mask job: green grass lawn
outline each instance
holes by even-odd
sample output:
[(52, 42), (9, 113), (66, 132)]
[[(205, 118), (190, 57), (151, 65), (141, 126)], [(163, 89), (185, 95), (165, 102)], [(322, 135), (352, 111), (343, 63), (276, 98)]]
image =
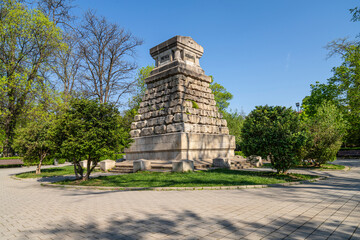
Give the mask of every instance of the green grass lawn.
[[(293, 167), (299, 169), (304, 169), (321, 170), (344, 170), (346, 166), (334, 164), (324, 164), (320, 167), (310, 166), (302, 166), (304, 165)], [(261, 167), (266, 168), (270, 168), (272, 167), (271, 163), (266, 163)]]
[(316, 176), (296, 174), (286, 175), (281, 175), (271, 172), (238, 171), (232, 170), (217, 169), (215, 170), (201, 171), (181, 173), (163, 172), (140, 172), (132, 174), (107, 176), (103, 176), (91, 179), (88, 181), (76, 181), (68, 180), (55, 183), (56, 184), (92, 186), (123, 187), (194, 187), (217, 186), (255, 185), (283, 183), (292, 181), (309, 180), (319, 177)]
[[(15, 177), (22, 178), (36, 178), (47, 177), (58, 176), (71, 175), (75, 175), (74, 172), (74, 168), (71, 164), (71, 166), (57, 167), (51, 168), (41, 169), (41, 174), (35, 174), (35, 171), (27, 172), (15, 175), (17, 176)], [(96, 169), (91, 173), (95, 172), (99, 172), (101, 170), (96, 170)]]

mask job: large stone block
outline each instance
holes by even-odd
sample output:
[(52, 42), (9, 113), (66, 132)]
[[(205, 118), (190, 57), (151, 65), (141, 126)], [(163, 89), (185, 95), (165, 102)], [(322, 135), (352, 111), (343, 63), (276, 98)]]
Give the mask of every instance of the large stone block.
[[(87, 166), (88, 160), (82, 160), (84, 161), (80, 161), (80, 166), (83, 168), (87, 168)], [(91, 161), (90, 166), (91, 168), (93, 165)]]
[(230, 135), (207, 134), (197, 133), (192, 133), (179, 132), (175, 133), (171, 133), (135, 138), (130, 148), (125, 150), (126, 154), (128, 160), (146, 159), (147, 160), (164, 160), (164, 161), (185, 159), (194, 160), (204, 160), (212, 163), (213, 158), (230, 158), (234, 156), (235, 142), (235, 137)]
[(261, 156), (258, 156), (252, 155), (247, 158), (247, 159), (250, 163), (252, 165), (256, 167), (259, 167), (263, 165), (262, 159)]
[(104, 160), (100, 162), (100, 166), (101, 170), (106, 171), (110, 170), (115, 167), (115, 164), (116, 162), (112, 160)]
[(213, 165), (214, 167), (225, 168), (230, 168), (231, 166), (231, 160), (227, 158), (216, 158), (214, 159), (213, 160)]
[(130, 131), (130, 135), (132, 138), (139, 137), (141, 132), (142, 131), (138, 129), (136, 130), (132, 130)]
[(182, 160), (180, 161), (172, 161), (172, 171), (175, 172), (182, 172), (193, 171), (194, 169), (194, 161), (190, 160)]
[(133, 161), (133, 172), (142, 171), (150, 170), (151, 168), (151, 162), (143, 159), (139, 159), (141, 160), (137, 160)]

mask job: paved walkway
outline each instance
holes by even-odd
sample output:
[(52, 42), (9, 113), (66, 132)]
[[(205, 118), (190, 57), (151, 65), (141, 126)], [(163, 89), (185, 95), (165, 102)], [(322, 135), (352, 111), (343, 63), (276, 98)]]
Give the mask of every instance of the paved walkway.
[(25, 170), (20, 168), (0, 169), (0, 239), (144, 239), (292, 239), (360, 239), (360, 160), (343, 160), (337, 162), (352, 167), (351, 171), (342, 171), (322, 172), (322, 174), (328, 174), (329, 178), (315, 183), (283, 187), (258, 189), (197, 191), (163, 191), (121, 192), (62, 189), (41, 187), (35, 180), (14, 180), (8, 175)]

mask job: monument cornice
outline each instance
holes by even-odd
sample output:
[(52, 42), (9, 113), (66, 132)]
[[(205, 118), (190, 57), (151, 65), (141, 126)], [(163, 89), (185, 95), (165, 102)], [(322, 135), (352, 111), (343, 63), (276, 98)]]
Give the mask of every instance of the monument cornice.
[(195, 79), (209, 83), (211, 83), (211, 77), (208, 76), (203, 73), (204, 71), (200, 68), (194, 67), (190, 65), (180, 61), (175, 61), (166, 65), (156, 68), (151, 72), (151, 76), (145, 79), (146, 84), (161, 80), (175, 75), (180, 74), (191, 77)]

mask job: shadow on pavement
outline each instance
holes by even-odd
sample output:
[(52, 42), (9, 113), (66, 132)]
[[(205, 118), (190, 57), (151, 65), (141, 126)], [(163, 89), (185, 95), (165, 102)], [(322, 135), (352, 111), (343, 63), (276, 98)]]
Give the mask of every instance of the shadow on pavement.
[(239, 239), (243, 237), (254, 239), (259, 239), (263, 237), (267, 239), (303, 239), (310, 237), (309, 239), (326, 239), (331, 236), (341, 239), (351, 239), (356, 229), (357, 223), (343, 223), (337, 219), (329, 220), (323, 223), (323, 221), (311, 219), (310, 217), (300, 216), (294, 219), (290, 219), (285, 216), (274, 219), (264, 217), (256, 221), (250, 221), (247, 219), (225, 219), (220, 216), (202, 217), (191, 211), (172, 212), (166, 215), (146, 214), (138, 214), (136, 218), (131, 216), (114, 216), (112, 220), (96, 221), (96, 216), (92, 216), (83, 224), (66, 220), (60, 222), (55, 226), (49, 226), (45, 229), (37, 230), (35, 229), (22, 233), (27, 237), (31, 239), (39, 235), (48, 236), (52, 238), (61, 240), (65, 237), (73, 239), (171, 239), (182, 238), (180, 239), (220, 238)]

